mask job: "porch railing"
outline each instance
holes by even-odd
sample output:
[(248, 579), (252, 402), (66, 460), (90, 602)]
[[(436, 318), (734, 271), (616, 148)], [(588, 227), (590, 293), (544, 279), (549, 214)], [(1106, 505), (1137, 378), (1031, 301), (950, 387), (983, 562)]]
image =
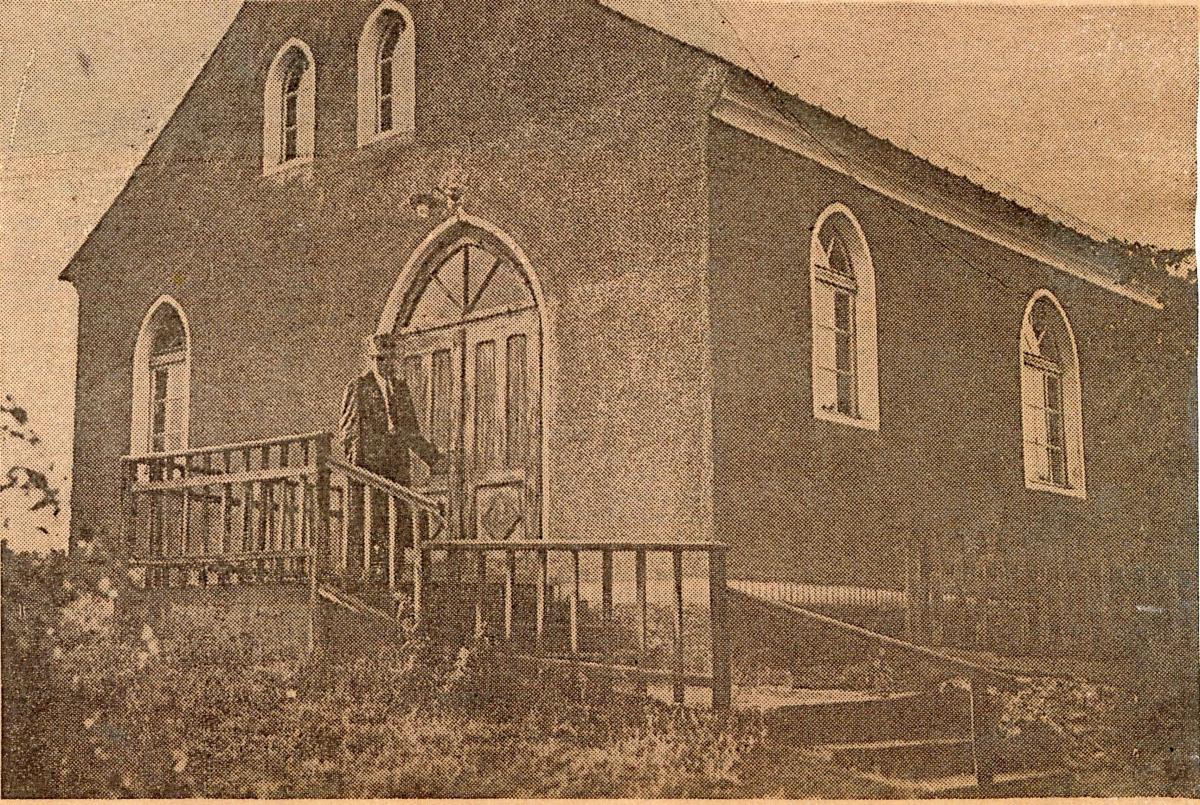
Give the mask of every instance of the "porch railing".
[[(390, 602), (419, 625), (432, 626), (456, 613), (465, 613), (476, 633), (489, 631), (519, 655), (548, 665), (565, 665), (627, 678), (642, 686), (655, 682), (669, 682), (675, 702), (683, 702), (687, 686), (711, 688), (714, 706), (727, 707), (731, 696), (725, 545), (713, 543), (580, 542), (537, 540), (490, 541), (453, 539), (446, 520), (444, 502), (438, 495), (414, 490), (334, 457), (330, 433), (311, 433), (171, 452), (128, 456), (122, 459), (123, 544), (130, 565), (141, 570), (146, 587), (203, 586), (271, 582), (307, 584), (310, 595), (310, 650), (321, 641), (319, 590), (325, 584), (383, 591)], [(685, 590), (706, 585), (707, 599), (689, 607)], [(585, 565), (599, 559), (598, 573), (585, 572)]]
[(285, 579), (310, 577), (314, 560), (327, 552), (329, 516), (317, 516), (330, 510), (329, 462), (330, 436), (321, 432), (171, 452), (128, 456), (122, 459), (122, 503), (124, 510), (124, 550), (133, 566), (145, 568), (147, 585), (206, 584), (274, 577)]

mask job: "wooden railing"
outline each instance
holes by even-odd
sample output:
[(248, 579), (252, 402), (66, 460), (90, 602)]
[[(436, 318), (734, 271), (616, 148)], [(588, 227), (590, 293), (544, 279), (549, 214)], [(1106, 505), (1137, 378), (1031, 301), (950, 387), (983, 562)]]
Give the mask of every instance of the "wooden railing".
[[(580, 542), (532, 540), (509, 541), (445, 540), (421, 544), (414, 558), (413, 612), (420, 618), (428, 575), (424, 569), (433, 566), (435, 555), (443, 555), (448, 585), (473, 592), (473, 619), (476, 632), (485, 631), (490, 573), (495, 572), (500, 601), (496, 634), (511, 644), (518, 639), (516, 620), (519, 557), (533, 559), (532, 657), (543, 663), (603, 671), (632, 681), (641, 686), (658, 681), (670, 682), (674, 701), (683, 704), (686, 686), (710, 687), (713, 707), (728, 708), (731, 694), (726, 567), (727, 546), (718, 543)], [(699, 612), (708, 611), (708, 645), (689, 646), (684, 614), (688, 611), (685, 592), (685, 557), (705, 557), (705, 571), (687, 578), (706, 581), (708, 600), (694, 607)], [(583, 561), (585, 556), (599, 557), (599, 638), (591, 652), (584, 645), (585, 598)], [(566, 630), (557, 646), (548, 626), (554, 588), (548, 576), (552, 558), (565, 557), (567, 567), (564, 575)], [(653, 609), (664, 612), (669, 616), (670, 646), (665, 667), (654, 662), (651, 642)], [(652, 578), (648, 572), (651, 557), (670, 558), (669, 578)], [(708, 648), (709, 669), (690, 668), (691, 650)], [(632, 608), (627, 617), (617, 611), (615, 592), (620, 588)], [(632, 580), (627, 573), (619, 577), (613, 572), (620, 558), (632, 558)], [(666, 591), (670, 597), (665, 607), (652, 600), (652, 594)], [(456, 557), (468, 558), (466, 573)]]
[(1196, 614), (1187, 604), (1194, 598), (1194, 568), (1187, 574), (1179, 558), (1148, 554), (1106, 556), (1097, 550), (1070, 550), (1060, 545), (1045, 545), (1016, 550), (984, 549), (968, 545), (915, 541), (909, 548), (906, 572), (909, 634), (918, 642), (1014, 654), (1064, 655), (1086, 657), (1136, 653), (1148, 639), (1160, 646), (1179, 646), (1194, 640)]
[(835, 634), (870, 645), (878, 656), (889, 655), (928, 669), (936, 679), (960, 679), (966, 682), (969, 692), (969, 717), (972, 763), (977, 785), (982, 788), (990, 787), (995, 779), (997, 750), (1000, 739), (1000, 706), (996, 696), (988, 688), (1004, 691), (1017, 691), (1030, 682), (1029, 678), (990, 667), (853, 624), (786, 602), (755, 597), (751, 594), (742, 593), (744, 606), (780, 609), (791, 613), (811, 624)]
[(328, 539), (329, 483), (328, 464), (330, 435), (315, 433), (173, 452), (129, 456), (122, 459), (122, 493), (124, 512), (124, 547), (132, 565), (145, 568), (147, 586), (220, 583), (268, 576), (299, 579), (310, 576), (314, 558), (324, 553)]
[[(443, 501), (415, 491), (369, 471), (335, 458), (329, 461), (329, 468), (344, 481), (344, 515), (331, 561), (332, 570), (344, 576), (357, 576), (364, 580), (386, 581), (389, 589), (395, 590), (401, 582), (405, 564), (405, 552), (444, 534), (447, 527)], [(413, 578), (419, 578), (419, 564), (413, 566)], [(380, 532), (385, 536), (381, 539), (375, 539)]]
[[(122, 461), (125, 553), (131, 566), (142, 570), (146, 587), (206, 586), (265, 582), (307, 583), (310, 594), (310, 649), (317, 650), (322, 636), (319, 590), (385, 590), (387, 605), (422, 626), (440, 625), (455, 612), (469, 612), (477, 633), (489, 632), (509, 644), (514, 654), (546, 664), (562, 664), (628, 678), (643, 687), (652, 682), (669, 682), (674, 700), (683, 703), (686, 686), (711, 688), (713, 706), (725, 708), (731, 700), (725, 545), (711, 543), (578, 542), (535, 540), (487, 541), (450, 539), (442, 498), (404, 486), (331, 456), (331, 434), (311, 433), (164, 453), (127, 456)], [(691, 606), (708, 617), (706, 641), (684, 627), (688, 610), (684, 587), (705, 584), (707, 600)], [(582, 566), (598, 556), (598, 617), (593, 617), (584, 586), (596, 586)], [(657, 617), (668, 617), (669, 651), (657, 640)], [(518, 565), (532, 562), (532, 582), (519, 578)], [(669, 569), (652, 576), (650, 563), (668, 559)], [(698, 666), (695, 655), (702, 652), (709, 661)], [(526, 595), (532, 611), (522, 618)], [(552, 559), (560, 572), (550, 578)], [(654, 600), (667, 592), (666, 606)]]

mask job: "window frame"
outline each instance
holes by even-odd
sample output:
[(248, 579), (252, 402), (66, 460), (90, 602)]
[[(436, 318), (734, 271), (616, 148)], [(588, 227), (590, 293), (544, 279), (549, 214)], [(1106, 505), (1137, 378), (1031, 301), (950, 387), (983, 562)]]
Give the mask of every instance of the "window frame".
[[(1021, 447), (1024, 481), (1027, 489), (1086, 499), (1081, 374), (1076, 340), (1068, 315), (1058, 300), (1049, 290), (1041, 289), (1030, 297), (1023, 314), (1019, 342), (1019, 391)], [(1060, 353), (1055, 361), (1036, 351), (1038, 342), (1033, 329), (1033, 314), (1038, 303), (1043, 300), (1051, 306), (1065, 343), (1058, 344)], [(1049, 387), (1051, 378), (1057, 378), (1057, 394), (1052, 394)], [(1057, 414), (1057, 429), (1051, 425), (1051, 414)], [(1056, 464), (1055, 451), (1061, 467), (1061, 480)], [(1056, 397), (1057, 410), (1050, 405)]]
[[(390, 18), (386, 25), (381, 31), (375, 64), (376, 72), (375, 134), (381, 136), (391, 134), (395, 127), (394, 105), (395, 101), (397, 54), (401, 46), (401, 39), (405, 25), (403, 18), (393, 13), (382, 15)], [(385, 103), (387, 122), (385, 126)], [(385, 80), (385, 66), (387, 75)]]
[[(835, 203), (826, 208), (813, 225), (810, 249), (810, 318), (811, 330), (810, 353), (812, 411), (814, 419), (839, 423), (874, 431), (879, 430), (878, 361), (875, 272), (866, 238), (857, 219), (845, 204)], [(853, 270), (853, 276), (832, 269), (822, 239), (826, 226), (835, 226), (830, 243), (840, 243)], [(845, 299), (848, 310), (847, 328), (839, 325), (837, 310), (840, 298)], [(839, 335), (847, 339), (848, 366), (842, 367), (839, 352)], [(829, 391), (826, 387), (830, 374), (832, 379), (833, 406), (827, 408), (822, 402)], [(850, 377), (848, 389), (843, 397), (842, 377)], [(827, 308), (832, 318), (827, 322), (818, 315)]]
[[(269, 175), (312, 163), (315, 151), (317, 63), (310, 48), (303, 41), (293, 38), (284, 43), (277, 52), (268, 70), (264, 84), (263, 117), (263, 175)], [(292, 87), (293, 78), (298, 79)]]
[[(416, 72), (416, 44), (413, 18), (407, 8), (394, 0), (386, 0), (377, 6), (364, 23), (358, 44), (357, 105), (357, 139), (359, 147), (390, 139), (411, 140), (415, 132)], [(396, 32), (396, 40), (388, 59), (391, 75), (390, 89), (385, 93), (383, 83), (384, 46), (391, 32)], [(382, 107), (384, 99), (389, 101), (391, 125), (384, 129)]]
[[(167, 450), (188, 449), (190, 436), (191, 359), (192, 336), (189, 322), (180, 304), (172, 297), (164, 295), (156, 300), (148, 309), (140, 324), (132, 355), (130, 454), (158, 453), (155, 436), (177, 436), (179, 446), (171, 446)], [(156, 429), (154, 416), (159, 399), (156, 395), (156, 375), (165, 371), (166, 395), (161, 400), (166, 406), (171, 402), (170, 387), (173, 370), (178, 372), (175, 378), (180, 388), (178, 403), (178, 431), (165, 429), (169, 419), (165, 407), (161, 435)], [(183, 332), (183, 343), (179, 347), (155, 353), (155, 322), (163, 307), (169, 307), (178, 319)]]

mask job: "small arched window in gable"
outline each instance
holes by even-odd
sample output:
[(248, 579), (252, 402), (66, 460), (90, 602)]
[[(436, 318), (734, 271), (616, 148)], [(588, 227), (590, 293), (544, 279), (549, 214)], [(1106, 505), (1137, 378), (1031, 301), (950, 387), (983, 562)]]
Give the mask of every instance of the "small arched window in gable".
[(411, 15), (401, 4), (389, 0), (377, 8), (365, 24), (360, 40), (358, 54), (358, 140), (360, 145), (391, 135), (412, 133), (415, 125), (415, 36)]
[(134, 350), (131, 450), (135, 452), (160, 452), (184, 449), (188, 442), (190, 395), (190, 342), (187, 324), (177, 303), (168, 297), (162, 297), (152, 308), (143, 322)]
[(299, 156), (299, 108), (301, 84), (307, 65), (301, 56), (295, 59), (285, 75), (283, 86), (283, 132), (282, 161), (289, 161)]
[(1055, 491), (1081, 497), (1085, 495), (1080, 373), (1075, 342), (1065, 311), (1049, 291), (1038, 291), (1027, 306), (1021, 333), (1021, 379), (1023, 448), (1026, 484), (1028, 488)]
[(264, 174), (281, 166), (310, 160), (314, 152), (315, 126), (315, 64), (310, 48), (298, 40), (292, 40), (280, 50), (269, 70), (264, 95), (264, 147), (263, 156)]
[(820, 216), (814, 229), (810, 253), (810, 268), (812, 319), (812, 388), (814, 417), (874, 429), (879, 428), (878, 387), (874, 269), (863, 233), (850, 211), (842, 205), (833, 205)]

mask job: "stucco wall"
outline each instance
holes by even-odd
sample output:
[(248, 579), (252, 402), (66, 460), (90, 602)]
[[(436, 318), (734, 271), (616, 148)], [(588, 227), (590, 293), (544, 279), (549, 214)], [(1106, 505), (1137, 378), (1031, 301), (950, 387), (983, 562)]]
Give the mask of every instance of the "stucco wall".
[[(116, 535), (116, 462), (129, 446), (130, 361), (139, 321), (155, 298), (168, 292), (182, 303), (192, 330), (191, 444), (202, 445), (333, 427), (343, 384), (361, 369), (362, 337), (373, 330), (401, 266), (439, 219), (420, 220), (406, 204), (411, 193), (431, 191), (448, 166), (462, 166), (470, 176), (466, 212), (493, 222), (526, 251), (546, 296), (545, 364), (549, 537), (708, 538), (711, 518), (708, 333), (702, 109), (721, 70), (704, 58), (585, 0), (515, 3), (428, 1), (411, 4), (418, 36), (416, 140), (355, 147), (355, 54), (361, 25), (375, 5), (368, 3), (251, 3), (244, 8), (160, 139), (72, 266), (81, 297), (74, 526)], [(317, 58), (316, 156), (310, 171), (261, 176), (262, 87), (266, 68), (289, 37), (305, 39)]]
[[(709, 141), (714, 399), (714, 531), (730, 544), (733, 576), (898, 585), (902, 582), (902, 541), (907, 534), (955, 535), (1020, 544), (1049, 540), (1090, 554), (1149, 544), (1184, 546), (1195, 542), (1195, 381), (1185, 361), (1195, 322), (1180, 329), (1177, 311), (1160, 312), (1124, 299), (914, 211), (818, 164), (714, 121)], [(877, 433), (812, 418), (810, 372), (811, 327), (808, 264), (812, 226), (823, 209), (836, 201), (850, 206), (866, 233), (877, 276), (881, 427)], [(1022, 458), (1018, 336), (1026, 302), (1036, 289), (1049, 288), (1065, 306), (1076, 335), (1082, 372), (1087, 500), (1025, 489)]]

